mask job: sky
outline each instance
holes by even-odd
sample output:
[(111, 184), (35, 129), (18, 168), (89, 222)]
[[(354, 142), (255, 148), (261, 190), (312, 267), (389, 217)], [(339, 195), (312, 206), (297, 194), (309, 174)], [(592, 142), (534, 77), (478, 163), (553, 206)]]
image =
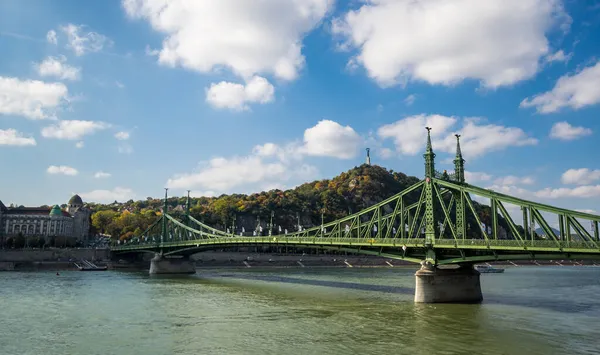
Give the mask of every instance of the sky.
[(219, 1), (113, 0), (86, 2), (74, 0), (3, 0), (0, 8), (0, 201), (28, 206), (65, 203), (76, 192), (86, 201), (107, 202), (162, 196), (167, 186), (170, 195), (217, 196), (223, 193), (249, 193), (276, 188), (285, 189), (316, 179), (330, 178), (365, 162), (365, 148), (371, 148), (371, 163), (419, 177), (424, 175), (423, 156), (427, 126), (431, 127), (437, 170), (452, 169), (456, 133), (460, 134), (469, 183), (526, 199), (593, 213), (600, 211), (600, 165), (598, 161), (600, 113), (600, 1), (518, 0), (349, 0), (223, 0)]

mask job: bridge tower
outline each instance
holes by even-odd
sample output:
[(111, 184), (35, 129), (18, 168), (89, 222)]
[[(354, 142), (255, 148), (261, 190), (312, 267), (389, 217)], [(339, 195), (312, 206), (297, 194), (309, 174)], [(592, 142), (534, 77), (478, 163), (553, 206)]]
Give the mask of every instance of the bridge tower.
[[(425, 192), (425, 212), (424, 216), (425, 220), (425, 244), (431, 247), (435, 242), (435, 228), (436, 224), (434, 218), (434, 212), (435, 204), (432, 179), (435, 177), (435, 165), (434, 161), (436, 156), (432, 148), (430, 133), (431, 129), (430, 127), (426, 127), (427, 131), (427, 140), (426, 151), (424, 155), (425, 161), (425, 174), (426, 182), (424, 186)], [(428, 254), (428, 261), (433, 262), (435, 260), (430, 260), (429, 253)]]
[[(482, 301), (482, 297), (479, 272), (469, 264), (461, 265), (457, 268), (438, 268), (437, 254), (434, 248), (436, 227), (435, 213), (436, 201), (434, 194), (434, 181), (436, 177), (435, 164), (435, 154), (432, 148), (430, 133), (431, 128), (427, 126), (427, 144), (424, 156), (425, 160), (425, 182), (424, 186), (425, 200), (425, 244), (427, 248), (425, 258), (421, 263), (421, 268), (415, 274), (416, 282), (414, 302), (419, 303), (443, 303), (447, 302), (470, 303), (477, 303)], [(457, 205), (456, 209), (457, 225), (461, 237), (465, 239), (464, 226), (464, 197), (461, 192), (459, 196), (455, 196)], [(455, 161), (455, 178), (459, 183), (464, 183), (464, 160), (460, 151), (459, 136), (457, 134), (457, 151)]]
[[(151, 260), (149, 274), (194, 274), (196, 271), (195, 261), (188, 256), (168, 257), (164, 255), (165, 247), (166, 242), (171, 240), (168, 237), (168, 223), (169, 219), (167, 198), (168, 200), (168, 188), (165, 188), (165, 195), (163, 208), (163, 212), (161, 217), (162, 221), (162, 227), (160, 239), (160, 249)], [(186, 215), (189, 216), (189, 191), (186, 211)], [(187, 218), (187, 223), (189, 223), (189, 218)]]
[[(453, 195), (456, 207), (455, 210), (455, 215), (456, 219), (455, 224), (456, 234), (457, 238), (462, 239), (466, 239), (466, 232), (465, 225), (466, 227), (465, 208), (465, 202), (463, 194), (459, 190), (454, 190)], [(455, 134), (457, 140), (456, 151), (456, 156), (454, 160), (455, 172), (455, 181), (461, 184), (465, 183), (465, 170), (464, 165), (465, 161), (462, 156), (460, 145), (460, 134)]]

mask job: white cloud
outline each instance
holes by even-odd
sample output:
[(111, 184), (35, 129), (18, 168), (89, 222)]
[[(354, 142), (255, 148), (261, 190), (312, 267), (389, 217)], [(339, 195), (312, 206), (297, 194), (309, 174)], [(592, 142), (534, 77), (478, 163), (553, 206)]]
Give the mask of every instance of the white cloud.
[(558, 122), (553, 125), (551, 129), (550, 136), (552, 138), (566, 141), (571, 140), (590, 135), (593, 133), (591, 129), (579, 126), (571, 126), (568, 122), (562, 121), (564, 122)]
[(411, 106), (415, 101), (416, 99), (416, 95), (412, 94), (410, 95), (409, 95), (403, 100), (404, 102), (407, 106)]
[(78, 148), (79, 149), (84, 147), (84, 142), (82, 141), (80, 141), (75, 144), (76, 148)]
[(36, 80), (21, 80), (17, 78), (7, 77), (0, 76), (0, 114), (22, 116), (31, 119), (43, 119), (54, 118), (54, 111), (58, 109), (67, 99), (68, 91), (67, 87), (61, 83), (48, 83)]
[(95, 32), (82, 33), (84, 30), (84, 26), (80, 25), (69, 24), (60, 28), (67, 36), (68, 43), (66, 47), (72, 49), (76, 56), (81, 56), (88, 53), (101, 51), (104, 47), (112, 44), (112, 41), (103, 35)]
[(597, 214), (599, 213), (595, 210), (591, 209), (576, 209), (576, 211), (577, 211), (590, 214)]
[(347, 12), (343, 17), (333, 20), (333, 32), (346, 40), (342, 48), (356, 48), (359, 53), (352, 59), (364, 66), (369, 76), (384, 87), (412, 80), (420, 80), (432, 84), (451, 85), (467, 79), (480, 80), (484, 87), (493, 88), (510, 85), (534, 76), (538, 70), (540, 59), (549, 53), (549, 44), (546, 35), (557, 24), (562, 24), (563, 30), (568, 28), (571, 18), (565, 13), (560, 0), (463, 0), (459, 1), (437, 0), (422, 1), (402, 0), (370, 0), (358, 9)]
[(349, 159), (355, 157), (359, 148), (363, 142), (361, 138), (351, 126), (343, 126), (336, 122), (329, 120), (321, 120), (315, 126), (305, 130), (304, 135), (304, 145), (299, 149), (301, 153), (314, 156), (321, 156), (334, 157), (342, 159)]
[(547, 188), (536, 192), (535, 195), (541, 198), (549, 198), (553, 199), (558, 198), (567, 198), (571, 197), (578, 198), (595, 198), (600, 197), (600, 185), (587, 185), (583, 186), (579, 186), (574, 188)]
[(190, 191), (190, 197), (194, 198), (207, 197), (213, 197), (217, 196), (215, 192), (213, 191), (197, 191), (194, 190)]
[(481, 172), (477, 172), (465, 171), (465, 178), (466, 182), (471, 183), (475, 183), (485, 181), (489, 181), (492, 179), (492, 175), (490, 175), (486, 173)]
[(128, 140), (130, 138), (130, 134), (129, 133), (124, 131), (119, 131), (121, 132), (118, 132), (114, 135), (116, 139), (121, 140)]
[(216, 84), (212, 83), (210, 87), (206, 89), (206, 101), (212, 106), (220, 109), (225, 108), (238, 111), (249, 110), (248, 103), (257, 103), (264, 104), (274, 101), (274, 87), (269, 83), (267, 79), (258, 76), (254, 76), (244, 85), (230, 82), (222, 81)]
[(42, 136), (47, 138), (51, 138), (69, 140), (78, 140), (86, 135), (90, 135), (98, 131), (106, 129), (110, 127), (109, 124), (102, 122), (75, 120), (71, 120), (67, 121), (61, 121), (54, 125), (44, 127), (41, 132)]
[(448, 117), (440, 115), (422, 115), (410, 116), (396, 122), (382, 126), (378, 129), (377, 134), (384, 139), (393, 139), (396, 146), (396, 150), (401, 154), (414, 155), (422, 151), (426, 141), (426, 134), (425, 127), (432, 127), (431, 133), (432, 139), (441, 137), (443, 135), (447, 134), (448, 130), (456, 123), (458, 119), (454, 117)]
[(55, 45), (58, 43), (57, 40), (57, 33), (53, 30), (49, 30), (51, 31), (48, 31), (46, 36), (47, 42)]
[(585, 168), (581, 168), (579, 169), (570, 169), (564, 172), (561, 177), (561, 182), (565, 184), (586, 185), (590, 184), (596, 181), (600, 180), (600, 169), (592, 170)]
[(494, 184), (499, 185), (531, 185), (534, 183), (534, 179), (531, 177), (519, 177), (510, 175), (508, 176), (502, 177), (495, 179)]
[(60, 166), (56, 166), (52, 165), (48, 167), (47, 172), (50, 174), (61, 174), (70, 176), (74, 176), (78, 174), (78, 171), (74, 168), (67, 166), (62, 165)]
[(556, 52), (547, 56), (545, 59), (548, 62), (568, 62), (572, 56), (573, 54), (571, 53), (567, 55), (565, 54), (563, 50), (560, 50)]
[(43, 62), (39, 63), (35, 63), (34, 66), (40, 76), (46, 77), (48, 76), (52, 76), (62, 80), (80, 80), (80, 75), (81, 69), (66, 64), (66, 57), (63, 56), (57, 57), (48, 56)]
[(166, 36), (158, 53), (158, 63), (170, 66), (178, 66), (204, 73), (225, 67), (244, 78), (260, 73), (273, 73), (276, 77), (287, 80), (295, 79), (305, 60), (301, 52), (303, 37), (317, 26), (332, 7), (334, 0), (295, 0), (291, 1), (271, 0), (256, 1), (238, 0), (205, 1), (123, 0), (122, 4), (128, 16), (135, 19), (142, 18), (146, 19), (156, 31), (163, 32)]
[(220, 157), (212, 159), (195, 173), (175, 175), (167, 181), (167, 187), (181, 189), (200, 189), (204, 191), (210, 191), (214, 194), (229, 192), (253, 192), (259, 190), (264, 190), (264, 187), (295, 179), (303, 183), (305, 179), (314, 178), (316, 171), (314, 167), (304, 164), (300, 164), (292, 166), (285, 162), (277, 159), (273, 160), (255, 154), (243, 157), (224, 158)]
[(112, 201), (124, 202), (135, 198), (135, 194), (132, 189), (120, 187), (116, 187), (112, 190), (95, 190), (78, 194), (84, 199), (92, 202), (107, 203), (114, 202)]
[(119, 81), (115, 81), (115, 85), (119, 88), (121, 89), (125, 88), (125, 85)]
[(522, 108), (535, 107), (538, 113), (546, 114), (556, 112), (563, 108), (569, 107), (575, 110), (588, 106), (596, 104), (600, 102), (600, 60), (594, 66), (590, 66), (573, 75), (565, 75), (559, 78), (553, 89), (547, 92), (525, 99), (519, 104)]
[(0, 145), (15, 146), (36, 146), (36, 140), (32, 137), (27, 137), (23, 136), (23, 134), (19, 132), (14, 129), (8, 129), (4, 130), (0, 129)]
[(456, 140), (454, 133), (450, 131), (459, 121), (463, 126), (457, 130), (461, 137), (461, 147), (464, 158), (475, 158), (490, 152), (501, 150), (511, 147), (533, 145), (537, 144), (537, 140), (528, 136), (524, 131), (516, 127), (508, 127), (492, 124), (484, 124), (481, 118), (466, 118), (462, 119), (439, 115), (421, 115), (410, 116), (393, 123), (381, 126), (376, 133), (383, 139), (392, 138), (399, 153), (407, 155), (414, 155), (423, 151), (426, 141), (426, 135), (425, 126), (432, 127), (431, 134), (434, 151), (441, 151), (454, 154), (456, 147)]
[(95, 172), (94, 178), (96, 178), (98, 179), (111, 177), (111, 175), (112, 174), (100, 171), (96, 173)]
[(383, 159), (388, 159), (392, 157), (393, 157), (394, 153), (392, 149), (384, 147), (376, 151), (376, 154)]

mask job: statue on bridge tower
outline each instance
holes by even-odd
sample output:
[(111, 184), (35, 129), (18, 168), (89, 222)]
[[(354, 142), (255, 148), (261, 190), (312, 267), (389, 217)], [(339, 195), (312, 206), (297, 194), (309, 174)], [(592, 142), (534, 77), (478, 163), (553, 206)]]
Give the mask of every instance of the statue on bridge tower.
[(456, 156), (454, 160), (455, 170), (455, 178), (456, 182), (463, 183), (465, 182), (465, 174), (464, 165), (465, 161), (462, 156), (460, 145), (460, 136), (459, 134), (455, 134), (457, 141)]

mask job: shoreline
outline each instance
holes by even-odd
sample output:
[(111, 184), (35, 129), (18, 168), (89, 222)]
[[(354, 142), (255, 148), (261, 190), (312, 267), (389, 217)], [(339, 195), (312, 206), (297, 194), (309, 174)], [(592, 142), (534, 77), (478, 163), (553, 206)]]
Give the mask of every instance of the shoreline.
[[(227, 262), (223, 261), (215, 262), (196, 262), (196, 270), (202, 270), (229, 269), (233, 270), (248, 269), (291, 269), (314, 268), (383, 268), (418, 269), (418, 264), (380, 258), (373, 260), (362, 260), (358, 258), (346, 258), (329, 261), (323, 260), (306, 260), (306, 258), (299, 258), (293, 262), (288, 260), (276, 262), (246, 261)], [(63, 261), (42, 261), (40, 262), (0, 262), (0, 271), (14, 271), (18, 272), (27, 271), (79, 271), (73, 262)], [(569, 260), (552, 262), (548, 261), (540, 262), (490, 262), (489, 264), (497, 267), (508, 268), (520, 267), (559, 266), (564, 267), (593, 266), (600, 267), (600, 263), (592, 261), (585, 262)], [(99, 266), (107, 266), (109, 271), (149, 271), (149, 263), (145, 262), (125, 264), (106, 260), (94, 262)]]

